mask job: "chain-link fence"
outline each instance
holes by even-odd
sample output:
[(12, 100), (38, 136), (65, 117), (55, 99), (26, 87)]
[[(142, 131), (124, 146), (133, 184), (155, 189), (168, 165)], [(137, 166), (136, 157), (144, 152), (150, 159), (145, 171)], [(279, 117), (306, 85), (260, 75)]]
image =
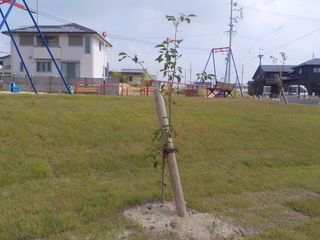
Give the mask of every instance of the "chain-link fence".
[[(61, 77), (53, 76), (47, 77), (32, 77), (32, 81), (35, 88), (37, 92), (54, 93), (68, 93), (67, 88)], [(10, 90), (10, 83), (13, 82), (19, 87), (20, 91), (27, 92), (34, 92), (31, 82), (27, 76), (18, 77), (12, 76), (10, 77), (3, 77), (2, 90)], [(66, 83), (68, 87), (74, 88), (77, 82), (92, 83), (99, 84), (106, 83), (115, 85), (119, 85), (119, 79), (110, 78), (106, 79), (100, 78), (65, 78)], [(104, 86), (102, 94), (110, 95), (108, 94), (113, 94), (119, 95), (119, 88), (112, 86)]]

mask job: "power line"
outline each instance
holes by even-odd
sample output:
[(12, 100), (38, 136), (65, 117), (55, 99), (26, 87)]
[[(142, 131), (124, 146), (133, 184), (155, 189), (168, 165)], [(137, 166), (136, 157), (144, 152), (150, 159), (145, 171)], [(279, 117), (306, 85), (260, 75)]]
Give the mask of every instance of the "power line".
[(244, 8), (248, 10), (262, 13), (272, 15), (281, 17), (294, 19), (297, 20), (313, 22), (320, 22), (320, 19), (311, 18), (305, 17), (294, 15), (293, 15), (282, 13), (266, 10), (261, 9), (259, 8), (251, 7), (243, 5), (242, 5)]
[(279, 49), (289, 45), (306, 37), (313, 34), (314, 33), (320, 30), (320, 28), (317, 29), (307, 34), (300, 37), (285, 44), (270, 51), (264, 54), (267, 54)]
[[(303, 14), (302, 13), (298, 16), (286, 14), (279, 13), (268, 11), (263, 10), (256, 8), (252, 7), (257, 4), (255, 3), (250, 7), (244, 6), (244, 8), (255, 11), (263, 12), (267, 14), (270, 14), (278, 16), (292, 18), (290, 19), (296, 20), (300, 20), (316, 22), (320, 21), (320, 19), (309, 18), (301, 17), (299, 16)], [(291, 44), (292, 43), (302, 39), (305, 37), (310, 35), (319, 30), (320, 29), (318, 29), (314, 31), (296, 39), (285, 44), (281, 46), (266, 53), (267, 54), (274, 51)], [(271, 41), (271, 40), (284, 26), (285, 25), (282, 26), (270, 34), (274, 33), (269, 40), (262, 45), (263, 46), (264, 46)], [(254, 44), (243, 58), (247, 56), (251, 51), (258, 41), (264, 37), (261, 38), (256, 40)], [(306, 10), (305, 12), (319, 4), (319, 2), (317, 3)], [(250, 63), (258, 57), (254, 57), (253, 59), (246, 63), (246, 65)], [(266, 34), (265, 38), (267, 36)]]

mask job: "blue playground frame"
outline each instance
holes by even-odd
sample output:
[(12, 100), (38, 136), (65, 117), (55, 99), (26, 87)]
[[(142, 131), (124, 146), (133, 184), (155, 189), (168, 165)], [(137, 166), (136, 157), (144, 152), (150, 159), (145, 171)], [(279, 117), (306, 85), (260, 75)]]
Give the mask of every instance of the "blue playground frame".
[[(22, 64), (27, 74), (29, 80), (33, 89), (36, 94), (38, 93), (35, 86), (31, 76), (26, 66), (25, 61), (24, 61), (18, 46), (16, 42), (13, 37), (12, 32), (7, 22), (7, 19), (12, 9), (15, 4), (16, 0), (5, 2), (1, 2), (10, 4), (10, 6), (7, 11), (5, 15), (0, 6), (0, 13), (2, 17), (2, 20), (0, 24), (0, 31), (2, 28), (5, 24), (9, 33), (12, 41), (18, 54)], [(32, 17), (32, 13), (25, 0), (22, 0), (24, 4), (25, 9), (29, 14), (33, 22), (35, 27), (36, 27), (39, 34), (55, 66), (69, 94), (72, 94), (70, 88), (69, 88), (65, 79), (53, 55), (42, 33), (33, 16)]]

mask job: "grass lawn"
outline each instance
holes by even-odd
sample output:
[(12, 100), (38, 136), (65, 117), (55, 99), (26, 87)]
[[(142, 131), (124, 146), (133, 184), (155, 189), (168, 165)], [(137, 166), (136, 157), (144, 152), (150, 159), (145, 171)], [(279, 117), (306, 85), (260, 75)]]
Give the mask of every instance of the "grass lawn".
[[(126, 219), (119, 213), (127, 208), (151, 200), (161, 198), (161, 190), (157, 183), (160, 178), (160, 169), (154, 169), (146, 149), (153, 146), (152, 133), (159, 127), (152, 97), (90, 96), (5, 94), (0, 96), (0, 150), (0, 239), (116, 239), (124, 230), (131, 230), (130, 239), (153, 239), (135, 223)], [(177, 157), (182, 185), (188, 208), (233, 218), (238, 226), (245, 230), (245, 239), (320, 239), (320, 154), (319, 150), (320, 130), (320, 106), (285, 104), (268, 100), (220, 98), (196, 98), (176, 97), (173, 109), (176, 128), (183, 131), (182, 138), (174, 140), (180, 151)], [(166, 199), (173, 199), (168, 177), (167, 181)], [(165, 235), (162, 239), (173, 239)]]

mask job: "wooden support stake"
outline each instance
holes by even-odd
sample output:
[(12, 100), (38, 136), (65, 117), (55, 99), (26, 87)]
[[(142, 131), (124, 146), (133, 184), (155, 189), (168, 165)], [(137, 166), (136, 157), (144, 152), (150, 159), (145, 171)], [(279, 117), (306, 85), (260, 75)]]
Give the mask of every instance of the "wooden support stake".
[[(170, 152), (167, 156), (167, 160), (169, 171), (172, 187), (178, 216), (183, 217), (187, 216), (186, 204), (185, 203), (179, 173), (175, 154), (174, 152)], [(153, 92), (156, 108), (160, 127), (164, 126), (168, 126), (168, 120), (165, 106), (163, 97), (159, 91), (158, 89), (157, 89), (153, 91)], [(165, 140), (168, 149), (172, 149), (174, 148), (173, 143), (171, 138), (169, 138)]]
[(288, 103), (284, 90), (282, 83), (282, 81), (279, 75), (276, 75), (277, 82), (280, 83), (280, 88), (281, 94), (283, 97), (286, 104), (288, 105)]
[(286, 104), (288, 105), (287, 97), (286, 97), (283, 86), (280, 87), (281, 93), (282, 95)]

